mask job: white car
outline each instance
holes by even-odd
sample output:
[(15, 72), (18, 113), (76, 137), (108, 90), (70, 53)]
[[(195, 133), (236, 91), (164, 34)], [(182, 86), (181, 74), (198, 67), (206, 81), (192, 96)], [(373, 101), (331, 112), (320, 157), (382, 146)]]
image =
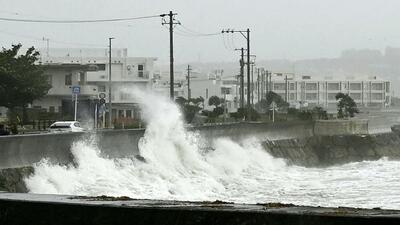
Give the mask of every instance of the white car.
[(58, 121), (50, 125), (50, 132), (81, 132), (85, 130), (81, 127), (79, 122), (77, 121)]

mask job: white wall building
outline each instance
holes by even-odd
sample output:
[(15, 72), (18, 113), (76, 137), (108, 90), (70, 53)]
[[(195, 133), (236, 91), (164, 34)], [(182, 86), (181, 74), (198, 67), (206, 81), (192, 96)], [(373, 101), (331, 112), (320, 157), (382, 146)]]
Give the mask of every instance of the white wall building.
[[(209, 106), (208, 101), (211, 96), (217, 96), (223, 99), (225, 99), (226, 103), (226, 107), (228, 112), (236, 112), (239, 105), (239, 91), (236, 80), (225, 80), (218, 78), (212, 77), (214, 78), (202, 79), (191, 79), (190, 82), (191, 98), (203, 97), (205, 100), (204, 105), (206, 110), (212, 110), (215, 106)], [(187, 97), (187, 81), (184, 90)]]
[[(158, 72), (154, 72), (154, 77), (152, 89), (154, 92), (160, 95), (169, 97), (170, 95), (170, 79), (169, 72), (170, 71), (166, 72), (156, 71)], [(181, 97), (187, 98), (187, 94), (186, 96), (184, 90), (185, 85), (185, 81), (181, 72), (177, 71), (179, 72), (174, 72), (174, 98)]]
[[(106, 93), (106, 101), (108, 104), (109, 72), (109, 59), (107, 49), (49, 49), (49, 55), (43, 54), (39, 63), (44, 66), (46, 76), (47, 74), (52, 87), (47, 96), (33, 103), (31, 107), (40, 108), (50, 112), (70, 112), (72, 105), (72, 87), (79, 86), (81, 91), (79, 97), (80, 104), (87, 102), (82, 107), (87, 110), (92, 111), (93, 100), (98, 98), (99, 93)], [(111, 72), (111, 86), (112, 92), (111, 96), (113, 112), (113, 118), (124, 117), (138, 117), (138, 108), (134, 99), (129, 90), (136, 88), (149, 89), (152, 87), (153, 70), (156, 58), (136, 57), (127, 57), (127, 49), (116, 49), (112, 51)], [(78, 109), (81, 109), (78, 105)]]
[(285, 79), (285, 75), (281, 76), (273, 76), (270, 84), (268, 84), (269, 89), (280, 95), (284, 99), (288, 101), (293, 106), (309, 106), (307, 107), (321, 106), (329, 110), (336, 110), (337, 102), (335, 98), (336, 94), (340, 92), (345, 94), (349, 94), (352, 97), (359, 107), (381, 108), (390, 106), (391, 102), (391, 86), (389, 81), (377, 79), (376, 77), (371, 77), (364, 79), (355, 79), (347, 78), (334, 80), (330, 79), (323, 79), (315, 80), (308, 76), (304, 76), (300, 79), (291, 79), (289, 75), (287, 80)]

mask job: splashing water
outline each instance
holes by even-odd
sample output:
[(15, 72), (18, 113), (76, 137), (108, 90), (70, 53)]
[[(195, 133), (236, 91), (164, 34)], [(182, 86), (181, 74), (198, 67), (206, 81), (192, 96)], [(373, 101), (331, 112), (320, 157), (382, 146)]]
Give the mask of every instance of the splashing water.
[(141, 105), (144, 118), (147, 123), (146, 133), (139, 146), (140, 154), (146, 159), (146, 163), (135, 159), (110, 159), (101, 157), (95, 139), (78, 141), (74, 143), (71, 149), (75, 159), (74, 165), (53, 165), (44, 159), (35, 166), (35, 173), (24, 181), (31, 192), (56, 194), (129, 196), (133, 198), (180, 200), (221, 200), (245, 203), (270, 202), (279, 202), (318, 206), (346, 206), (370, 208), (375, 207), (400, 209), (400, 178), (396, 175), (400, 168), (400, 163), (383, 159), (372, 162), (361, 162), (326, 168), (307, 168), (287, 165), (283, 160), (274, 158), (264, 151), (259, 140), (252, 138), (238, 143), (226, 138), (220, 138), (213, 141), (213, 151), (205, 153), (199, 150), (199, 137), (194, 133), (185, 131), (178, 107), (165, 98), (136, 90), (134, 94)]

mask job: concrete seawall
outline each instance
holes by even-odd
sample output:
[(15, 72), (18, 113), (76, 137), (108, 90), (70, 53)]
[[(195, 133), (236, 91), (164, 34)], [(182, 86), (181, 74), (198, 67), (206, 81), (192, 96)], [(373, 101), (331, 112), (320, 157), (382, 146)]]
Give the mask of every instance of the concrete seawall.
[[(95, 138), (98, 145), (104, 155), (112, 158), (125, 157), (132, 157), (139, 154), (138, 145), (139, 140), (145, 133), (145, 129), (133, 129), (131, 130), (106, 130), (94, 132), (42, 134), (29, 135), (7, 136), (0, 137), (0, 169), (9, 168), (17, 168), (30, 166), (44, 158), (48, 158), (51, 162), (63, 164), (72, 162), (72, 156), (70, 150), (73, 143), (78, 140)], [(312, 123), (299, 122), (295, 123), (237, 123), (191, 127), (186, 129), (198, 132), (206, 140), (211, 140), (217, 137), (226, 136), (236, 140), (250, 136), (272, 139), (287, 138), (299, 138), (313, 135)]]
[(325, 136), (338, 135), (349, 135), (368, 134), (368, 120), (364, 119), (343, 119), (341, 120), (319, 120), (315, 121), (314, 130), (315, 135)]
[(323, 225), (331, 224), (352, 225), (380, 224), (391, 225), (400, 224), (400, 211), (392, 210), (344, 208), (329, 208), (288, 205), (277, 203), (251, 204), (236, 204), (218, 201), (210, 202), (189, 202), (146, 200), (136, 200), (125, 197), (113, 198), (105, 196), (89, 197), (54, 195), (47, 195), (0, 193), (0, 224), (18, 225), (22, 224), (63, 225), (79, 225), (83, 224), (102, 225), (123, 225), (127, 224), (146, 225), (174, 225), (178, 224), (193, 225), (215, 224), (222, 225)]
[(263, 142), (264, 148), (274, 157), (286, 159), (288, 163), (308, 167), (323, 167), (353, 162), (357, 162), (367, 160), (377, 160), (383, 157), (396, 160), (400, 159), (400, 135), (394, 131), (389, 133), (384, 133), (371, 135), (319, 136), (279, 140), (268, 140)]

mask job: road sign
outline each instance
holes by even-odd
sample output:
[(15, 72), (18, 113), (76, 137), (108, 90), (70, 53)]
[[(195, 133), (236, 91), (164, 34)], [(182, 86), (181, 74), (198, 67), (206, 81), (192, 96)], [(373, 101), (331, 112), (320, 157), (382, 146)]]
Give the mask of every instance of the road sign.
[(80, 94), (80, 86), (73, 86), (72, 89), (72, 93), (75, 94)]
[(99, 98), (103, 99), (106, 98), (106, 93), (102, 92), (103, 93), (99, 93)]
[(104, 105), (106, 101), (104, 100), (106, 99), (102, 98), (99, 100), (100, 105)]

